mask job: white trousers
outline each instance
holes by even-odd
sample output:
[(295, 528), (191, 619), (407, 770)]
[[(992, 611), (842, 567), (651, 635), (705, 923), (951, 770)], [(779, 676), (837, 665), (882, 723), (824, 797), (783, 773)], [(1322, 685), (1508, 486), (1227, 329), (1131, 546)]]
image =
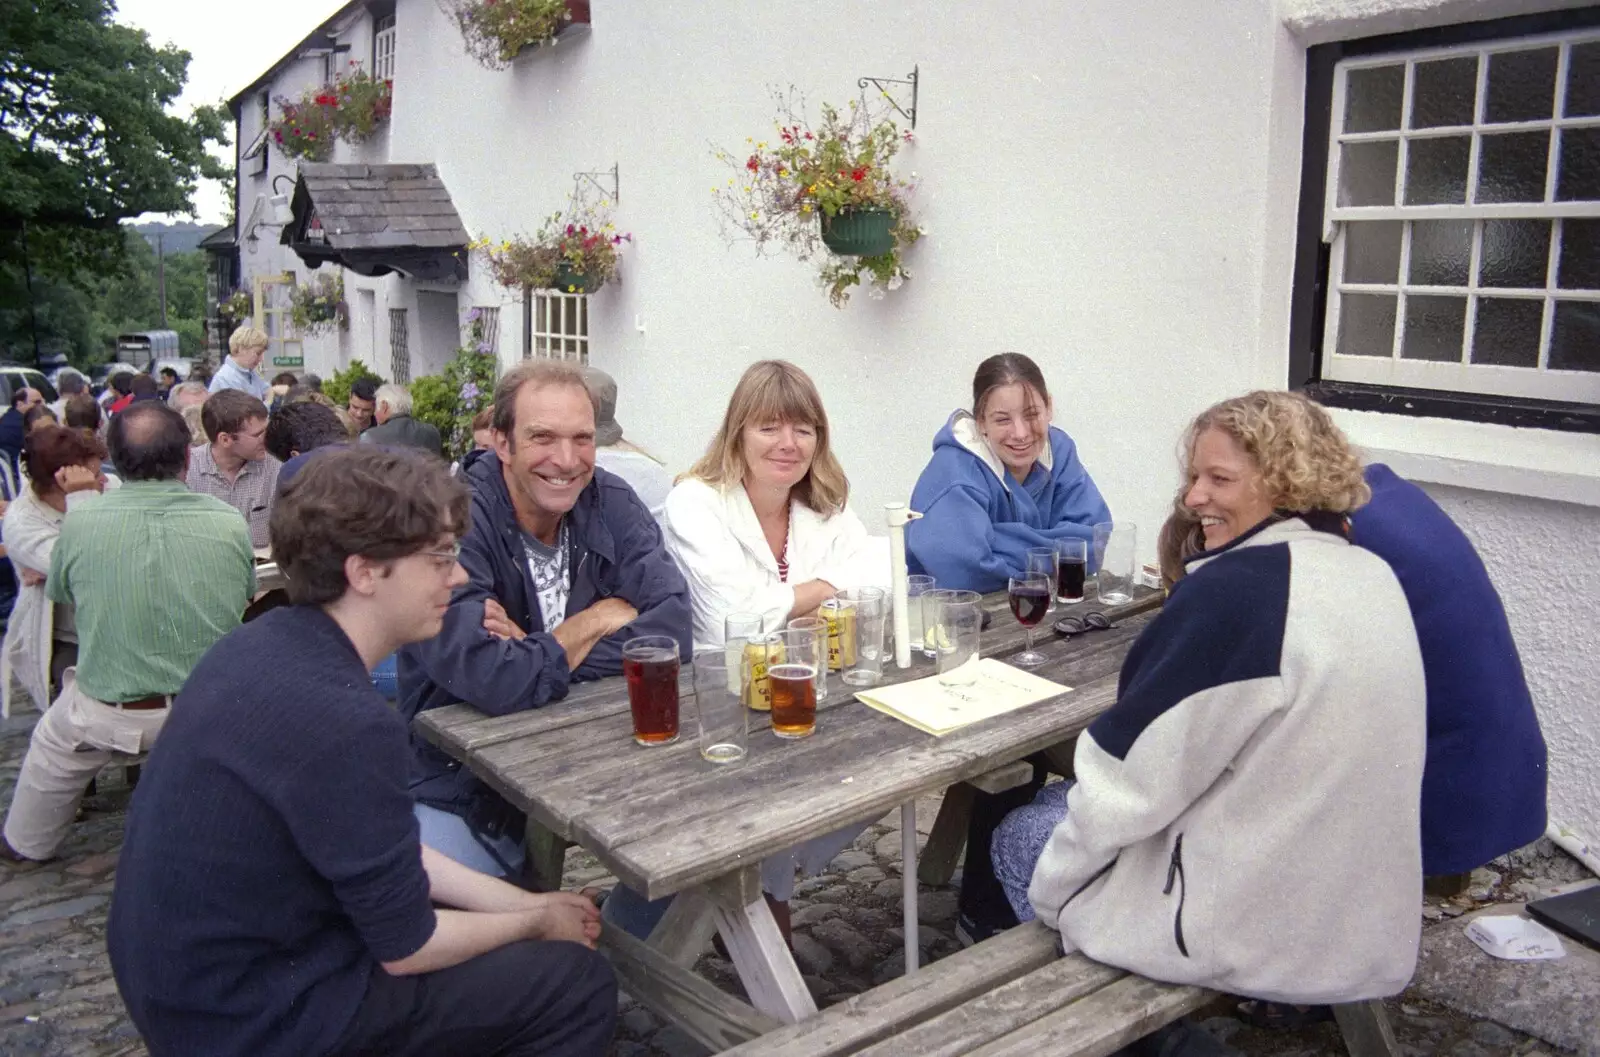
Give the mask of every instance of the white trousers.
[(149, 751), (166, 720), (171, 708), (126, 710), (108, 705), (82, 692), (76, 683), (74, 667), (63, 674), (62, 691), (34, 727), (4, 826), (4, 838), (17, 853), (40, 862), (53, 857), (68, 833), (88, 782), (112, 759), (113, 751), (131, 755)]

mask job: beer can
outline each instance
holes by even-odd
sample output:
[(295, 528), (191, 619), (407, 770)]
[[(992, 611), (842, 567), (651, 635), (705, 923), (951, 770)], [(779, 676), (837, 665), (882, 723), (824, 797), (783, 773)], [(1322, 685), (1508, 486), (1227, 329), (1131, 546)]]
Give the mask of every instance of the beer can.
[(768, 678), (769, 650), (782, 651), (781, 644), (775, 643), (770, 646), (762, 639), (746, 642), (744, 649), (745, 658), (752, 676), (744, 690), (744, 704), (752, 710), (771, 712), (771, 686)]
[(820, 614), (826, 623), (828, 664), (829, 671), (839, 671), (856, 663), (856, 613), (853, 604), (830, 598), (820, 605)]

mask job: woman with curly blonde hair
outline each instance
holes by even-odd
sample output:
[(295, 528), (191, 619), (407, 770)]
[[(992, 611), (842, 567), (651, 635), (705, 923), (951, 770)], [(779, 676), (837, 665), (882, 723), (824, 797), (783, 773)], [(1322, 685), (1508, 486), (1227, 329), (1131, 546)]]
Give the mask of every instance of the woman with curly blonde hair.
[(1416, 893), (1420, 886), (1419, 801), (1425, 745), (1424, 680), (1416, 633), (1399, 581), (1382, 559), (1350, 544), (1346, 516), (1370, 497), (1355, 453), (1321, 408), (1294, 393), (1258, 392), (1218, 404), (1199, 415), (1184, 437), (1185, 507), (1203, 530), (1205, 549), (1188, 558), (1184, 579), (1132, 648), (1122, 670), (1118, 701), (1077, 740), (1074, 785), (1046, 786), (1034, 803), (1010, 814), (994, 836), (994, 869), (1020, 917), (1036, 916), (1093, 959), (1166, 981), (1188, 983), (1279, 1003), (1340, 1003), (1397, 994), (1413, 974), (1419, 938)]

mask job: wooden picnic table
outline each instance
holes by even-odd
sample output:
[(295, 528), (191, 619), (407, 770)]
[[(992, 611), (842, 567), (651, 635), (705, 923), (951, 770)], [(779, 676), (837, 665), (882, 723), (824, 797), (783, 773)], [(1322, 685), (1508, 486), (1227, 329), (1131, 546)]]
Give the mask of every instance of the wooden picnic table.
[[(909, 937), (916, 937), (914, 800), (1071, 740), (1114, 701), (1123, 657), (1161, 602), (1161, 593), (1141, 587), (1130, 604), (1107, 608), (1092, 602), (1058, 608), (1048, 621), (1068, 613), (1107, 612), (1115, 627), (1062, 639), (1043, 626), (1037, 637), (1048, 662), (1032, 671), (1073, 689), (1046, 701), (936, 738), (855, 701), (837, 677), (830, 677), (828, 699), (819, 706), (815, 734), (798, 742), (777, 739), (765, 715), (752, 714), (748, 758), (734, 766), (718, 766), (700, 759), (690, 702), (684, 707), (677, 744), (645, 749), (634, 744), (625, 682), (618, 677), (574, 686), (566, 699), (539, 709), (492, 718), (465, 704), (432, 710), (415, 720), (422, 735), (465, 765), (557, 838), (582, 845), (627, 885), (651, 899), (679, 895), (647, 945), (623, 943), (610, 949), (626, 987), (642, 1002), (716, 1050), (816, 1014), (816, 1006), (761, 894), (758, 866), (763, 857), (902, 806)], [(715, 930), (721, 933), (754, 1008), (724, 993), (689, 971)], [(981, 640), (982, 655), (1001, 659), (1023, 648), (1024, 636), (999, 592), (982, 602), (995, 618)], [(918, 655), (907, 671), (886, 663), (886, 684), (934, 675), (934, 663)]]

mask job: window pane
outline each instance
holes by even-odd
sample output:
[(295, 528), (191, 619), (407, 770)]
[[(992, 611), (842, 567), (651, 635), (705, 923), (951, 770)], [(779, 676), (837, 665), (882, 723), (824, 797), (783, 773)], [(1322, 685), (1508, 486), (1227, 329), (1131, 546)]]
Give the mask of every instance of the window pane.
[(1557, 301), (1555, 311), (1548, 368), (1560, 370), (1600, 371), (1600, 303)]
[(1402, 224), (1397, 221), (1357, 222), (1346, 225), (1343, 281), (1349, 283), (1372, 283), (1395, 284), (1398, 279), (1401, 248)]
[(1344, 294), (1341, 298), (1340, 323), (1337, 352), (1342, 355), (1350, 355), (1392, 357), (1396, 313), (1396, 297), (1392, 295)]
[(1471, 221), (1420, 221), (1412, 223), (1411, 252), (1409, 267), (1409, 282), (1416, 285), (1441, 286), (1466, 286), (1468, 282), (1473, 225)]
[(1554, 90), (1558, 48), (1549, 48), (1499, 53), (1490, 56), (1485, 117), (1486, 122), (1493, 123), (1548, 119), (1553, 116)]
[(1542, 323), (1543, 301), (1539, 299), (1480, 298), (1478, 302), (1472, 352), (1472, 363), (1532, 368), (1537, 366), (1539, 354), (1539, 340)]
[(1481, 142), (1479, 178), (1476, 202), (1543, 202), (1550, 133), (1542, 132), (1484, 135)]
[(1564, 201), (1583, 201), (1600, 200), (1600, 128), (1565, 129), (1561, 133), (1560, 174), (1556, 199)]
[(1563, 231), (1559, 270), (1559, 287), (1566, 289), (1600, 290), (1600, 220), (1569, 218), (1562, 222)]
[(1395, 205), (1394, 187), (1398, 150), (1398, 143), (1394, 141), (1344, 144), (1341, 150), (1339, 205), (1344, 206)]
[(1480, 265), (1480, 286), (1543, 289), (1546, 285), (1551, 225), (1547, 220), (1492, 220), (1485, 220)]
[(1473, 124), (1477, 74), (1477, 56), (1439, 61), (1419, 63), (1415, 66), (1411, 124), (1412, 129)]
[(1460, 362), (1462, 358), (1462, 342), (1466, 311), (1466, 297), (1422, 296), (1407, 296), (1401, 355), (1405, 359), (1451, 362)]
[(1566, 116), (1591, 116), (1600, 115), (1600, 41), (1573, 46), (1570, 52), (1565, 110)]
[(1353, 69), (1348, 72), (1346, 110), (1344, 132), (1356, 132), (1394, 130), (1399, 128), (1403, 93), (1404, 64), (1364, 69)]
[(1412, 139), (1408, 146), (1409, 155), (1404, 202), (1409, 205), (1446, 203), (1455, 204), (1465, 203), (1468, 164), (1470, 149), (1470, 137)]

